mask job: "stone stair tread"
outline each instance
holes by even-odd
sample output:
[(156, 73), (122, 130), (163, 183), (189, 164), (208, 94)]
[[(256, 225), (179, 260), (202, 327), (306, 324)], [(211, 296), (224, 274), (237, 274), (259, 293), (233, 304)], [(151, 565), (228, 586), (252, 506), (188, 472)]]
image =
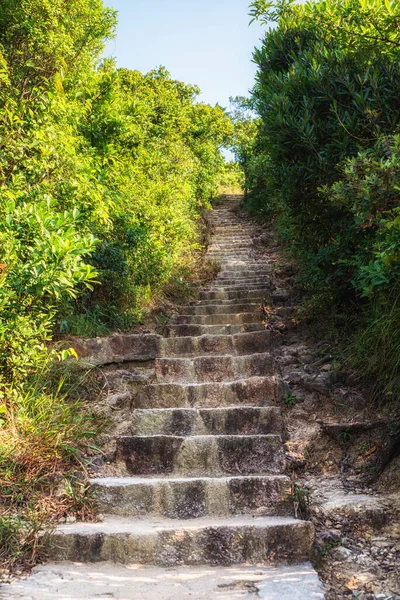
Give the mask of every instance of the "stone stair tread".
[(155, 359), (155, 372), (157, 381), (163, 380), (172, 383), (181, 381), (196, 382), (218, 381), (241, 379), (246, 376), (259, 376), (271, 374), (274, 367), (274, 360), (270, 352), (254, 352), (250, 354), (203, 354), (193, 357), (167, 357)]
[(242, 434), (238, 435), (230, 434), (203, 434), (199, 435), (197, 434), (188, 436), (180, 435), (156, 434), (152, 434), (150, 435), (122, 435), (117, 437), (118, 440), (122, 439), (133, 438), (139, 439), (156, 438), (163, 438), (174, 439), (191, 440), (193, 441), (206, 439), (215, 439), (217, 440), (221, 438), (225, 439), (227, 438), (237, 440), (237, 439), (246, 438), (246, 439), (251, 438), (258, 439), (269, 438), (273, 438), (280, 437), (279, 434)]
[(189, 519), (178, 523), (176, 519), (170, 519), (165, 517), (149, 518), (136, 518), (107, 516), (102, 522), (80, 522), (61, 524), (57, 527), (56, 532), (66, 535), (75, 534), (83, 535), (104, 534), (130, 534), (136, 536), (145, 535), (151, 532), (181, 530), (198, 530), (210, 528), (239, 528), (243, 527), (260, 528), (272, 528), (284, 526), (300, 527), (310, 523), (290, 516), (260, 516), (235, 515), (227, 517), (201, 517), (194, 519)]
[(234, 380), (230, 379), (219, 382), (195, 382), (191, 383), (181, 382), (166, 383), (161, 381), (145, 385), (135, 399), (135, 408), (189, 408), (193, 407), (202, 408), (214, 408), (220, 406), (226, 408), (245, 405), (258, 406), (274, 406), (283, 393), (283, 387), (279, 379), (272, 375), (265, 375), (261, 376), (243, 377)]
[(193, 476), (193, 477), (164, 474), (160, 474), (156, 476), (149, 474), (150, 475), (131, 476), (117, 477), (113, 476), (92, 478), (88, 481), (92, 484), (107, 487), (126, 487), (144, 484), (157, 485), (160, 483), (182, 483), (198, 481), (212, 482), (231, 481), (231, 480), (240, 481), (252, 479), (263, 480), (274, 480), (291, 481), (287, 475), (279, 474), (270, 474), (262, 475), (258, 474), (238, 475), (222, 475), (218, 477), (212, 476)]
[(184, 411), (195, 413), (203, 413), (203, 412), (211, 414), (221, 412), (219, 413), (224, 413), (227, 411), (238, 411), (247, 410), (258, 411), (273, 410), (280, 411), (280, 408), (273, 405), (267, 406), (256, 406), (244, 404), (239, 406), (238, 405), (218, 407), (212, 408), (192, 407), (182, 408), (178, 407), (176, 408), (172, 407), (146, 408), (137, 408), (132, 411), (135, 412), (144, 412), (148, 411), (152, 413), (156, 412), (163, 413), (169, 413), (176, 410), (181, 412)]
[(242, 515), (275, 516), (292, 515), (292, 504), (289, 497), (290, 489), (290, 477), (281, 474), (261, 476), (256, 475), (215, 477), (206, 476), (168, 476), (162, 473), (158, 476), (151, 476), (95, 478), (90, 481), (91, 488), (97, 496), (97, 508), (104, 516), (140, 518), (164, 517), (183, 520), (203, 518), (207, 516), (217, 518)]
[(245, 312), (241, 313), (228, 313), (213, 315), (177, 315), (171, 322), (171, 324), (190, 324), (207, 325), (230, 324), (255, 323), (260, 322), (260, 314), (256, 314), (253, 312)]
[(271, 474), (283, 473), (285, 466), (285, 459), (281, 437), (276, 433), (258, 435), (219, 435), (193, 435), (188, 436), (176, 435), (145, 435), (141, 436), (129, 435), (116, 437), (116, 464), (125, 470), (125, 474), (133, 475), (169, 473), (178, 475), (199, 476), (210, 474), (217, 476), (222, 474), (231, 475), (235, 474), (244, 475), (248, 473)]
[(92, 600), (109, 597), (118, 600), (179, 600), (208, 600), (216, 598), (223, 600), (251, 600), (255, 597), (267, 600), (324, 600), (324, 594), (316, 573), (310, 563), (301, 563), (297, 565), (284, 565), (269, 567), (262, 566), (212, 567), (177, 567), (168, 569), (168, 573), (162, 568), (133, 565), (125, 566), (108, 563), (99, 563), (92, 565), (66, 563), (42, 565), (35, 568), (33, 574), (29, 579), (16, 582), (0, 597), (5, 600), (49, 600), (55, 598), (59, 600), (69, 600), (77, 598), (84, 600)]
[[(164, 329), (165, 333), (169, 335), (165, 337), (196, 337), (202, 335), (209, 335), (213, 334), (220, 335), (230, 335), (234, 333), (239, 333), (265, 330), (265, 326), (260, 322), (259, 323), (247, 324), (235, 324), (213, 325), (178, 325), (168, 324)], [(178, 332), (178, 336), (174, 334)]]
[[(220, 386), (229, 386), (234, 384), (243, 383), (247, 383), (253, 381), (259, 381), (269, 379), (275, 376), (267, 374), (263, 376), (248, 376), (240, 377), (233, 379), (225, 379), (221, 382), (212, 382), (208, 381), (204, 382), (155, 382), (147, 385), (154, 386), (163, 386), (167, 387), (174, 386), (179, 386), (184, 388), (191, 387)], [(233, 408), (238, 405), (232, 405)], [(229, 406), (224, 406), (225, 409)]]
[(216, 357), (220, 355), (229, 356), (240, 356), (263, 352), (271, 347), (271, 332), (266, 329), (260, 331), (236, 333), (224, 335), (210, 335), (204, 334), (200, 336), (177, 336), (162, 339), (160, 345), (160, 354), (159, 358), (190, 358), (195, 359), (202, 356), (208, 356), (212, 355)]
[(202, 408), (193, 407), (147, 408), (137, 408), (132, 411), (132, 433), (136, 435), (147, 435), (160, 434), (190, 436), (208, 434), (240, 435), (282, 433), (283, 429), (283, 422), (280, 408), (273, 406), (241, 406), (230, 407)]
[(164, 517), (150, 518), (109, 517), (100, 523), (87, 522), (61, 525), (55, 531), (52, 537), (51, 555), (54, 560), (74, 560), (89, 562), (95, 562), (111, 560), (117, 563), (129, 564), (133, 562), (163, 566), (214, 564), (223, 565), (264, 563), (279, 560), (303, 561), (309, 557), (314, 535), (313, 523), (283, 516), (263, 517), (239, 516), (224, 517), (203, 517), (181, 521)]

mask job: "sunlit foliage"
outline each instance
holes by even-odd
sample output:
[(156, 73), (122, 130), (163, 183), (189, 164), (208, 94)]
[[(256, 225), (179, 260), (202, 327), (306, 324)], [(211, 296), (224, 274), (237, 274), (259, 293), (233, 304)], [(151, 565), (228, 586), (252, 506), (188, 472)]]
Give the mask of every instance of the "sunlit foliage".
[[(270, 29), (254, 55), (258, 70), (251, 102), (260, 119), (247, 167), (250, 205), (256, 210), (275, 215), (283, 236), (302, 263), (303, 281), (315, 297), (315, 308), (357, 314), (358, 320), (352, 321), (352, 328), (371, 331), (379, 336), (379, 327), (372, 326), (378, 313), (385, 313), (392, 326), (385, 330), (385, 346), (392, 349), (386, 354), (382, 353), (383, 343), (369, 339), (369, 344), (381, 351), (374, 358), (375, 365), (381, 362), (379, 389), (391, 394), (398, 384), (399, 350), (399, 328), (393, 321), (392, 307), (400, 294), (400, 164), (399, 143), (400, 89), (400, 43), (399, 39), (400, 3), (389, 0), (321, 0), (300, 5), (288, 0), (275, 1), (257, 0), (251, 4), (251, 16), (265, 22), (274, 21), (276, 26)], [(376, 367), (365, 371), (376, 381)]]

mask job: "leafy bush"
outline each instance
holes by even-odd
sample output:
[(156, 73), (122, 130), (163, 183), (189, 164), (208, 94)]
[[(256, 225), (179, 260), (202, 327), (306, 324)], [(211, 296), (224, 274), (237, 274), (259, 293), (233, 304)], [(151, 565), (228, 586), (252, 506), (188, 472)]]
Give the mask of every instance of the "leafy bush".
[(220, 195), (229, 194), (241, 194), (243, 189), (244, 181), (243, 171), (241, 167), (238, 162), (234, 161), (230, 161), (225, 163), (224, 167), (220, 175), (219, 182), (218, 192)]
[(54, 494), (61, 480), (75, 499), (75, 513), (85, 504), (85, 492), (74, 474), (95, 433), (85, 407), (71, 399), (68, 387), (62, 396), (49, 386), (49, 361), (48, 346), (56, 333), (104, 334), (112, 328), (126, 328), (141, 318), (144, 309), (163, 288), (167, 290), (176, 275), (189, 267), (199, 246), (198, 217), (216, 188), (223, 161), (220, 151), (232, 132), (229, 118), (221, 108), (196, 103), (199, 88), (172, 80), (164, 67), (147, 74), (116, 68), (111, 60), (100, 62), (104, 44), (115, 32), (116, 14), (99, 0), (2, 0), (0, 7), (0, 401), (0, 479), (2, 502), (0, 509), (0, 540), (16, 557), (35, 541), (36, 524), (71, 509), (72, 503)]
[(123, 69), (116, 69), (111, 61), (99, 62), (104, 43), (115, 31), (115, 14), (99, 1), (6, 0), (0, 8), (0, 144), (1, 224), (0, 235), (2, 272), (0, 303), (4, 320), (0, 333), (4, 350), (0, 357), (0, 368), (8, 379), (23, 376), (23, 371), (28, 372), (43, 341), (50, 338), (56, 322), (62, 331), (71, 333), (77, 321), (100, 319), (99, 328), (130, 325), (141, 316), (141, 300), (148, 299), (170, 280), (177, 264), (198, 245), (196, 223), (199, 212), (217, 186), (219, 172), (224, 163), (219, 150), (231, 134), (230, 122), (223, 109), (195, 103), (198, 88), (172, 80), (163, 68), (145, 75)]
[[(248, 205), (259, 212), (273, 214), (283, 237), (301, 262), (304, 283), (316, 299), (315, 306), (329, 312), (359, 314), (357, 340), (379, 340), (383, 320), (377, 317), (377, 306), (392, 322), (392, 305), (400, 291), (399, 264), (399, 193), (400, 188), (399, 151), (400, 46), (398, 42), (399, 2), (383, 0), (321, 0), (300, 5), (288, 0), (273, 2), (257, 0), (251, 4), (251, 15), (267, 23), (271, 18), (278, 26), (269, 30), (254, 57), (258, 70), (250, 104), (260, 119), (253, 122), (257, 129), (245, 167), (249, 192)], [(376, 341), (374, 362), (386, 365), (392, 382), (396, 379), (397, 356), (382, 352), (381, 342)], [(393, 327), (383, 335), (392, 339), (389, 345), (393, 352), (398, 348), (398, 328)], [(376, 370), (365, 369), (365, 376), (376, 377)], [(388, 389), (385, 377), (376, 389)], [(365, 339), (362, 331), (370, 331)]]

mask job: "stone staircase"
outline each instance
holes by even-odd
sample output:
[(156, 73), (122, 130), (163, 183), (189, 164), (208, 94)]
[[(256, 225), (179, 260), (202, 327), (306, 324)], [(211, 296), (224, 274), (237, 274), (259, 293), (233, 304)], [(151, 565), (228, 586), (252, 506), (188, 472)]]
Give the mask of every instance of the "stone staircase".
[[(290, 481), (285, 472), (285, 459), (282, 441), (283, 427), (279, 400), (282, 390), (271, 353), (271, 336), (261, 323), (261, 302), (271, 296), (268, 264), (256, 259), (252, 241), (255, 226), (234, 214), (235, 203), (230, 199), (222, 202), (207, 216), (213, 232), (206, 257), (220, 261), (221, 269), (215, 281), (202, 289), (198, 300), (184, 307), (166, 326), (163, 337), (155, 336), (154, 380), (141, 386), (135, 396), (129, 417), (134, 434), (117, 437), (114, 476), (92, 479), (104, 521), (67, 524), (58, 527), (52, 538), (50, 558), (59, 561), (133, 563), (163, 567), (206, 565), (222, 566), (252, 564), (299, 563), (309, 559), (314, 536), (312, 523), (294, 518), (288, 496)], [(318, 594), (303, 597), (323, 597)]]

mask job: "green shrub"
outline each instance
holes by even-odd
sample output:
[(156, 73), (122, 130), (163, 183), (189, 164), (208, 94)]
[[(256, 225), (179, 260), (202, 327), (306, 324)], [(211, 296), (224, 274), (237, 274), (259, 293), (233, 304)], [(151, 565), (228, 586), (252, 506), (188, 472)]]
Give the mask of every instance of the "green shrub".
[[(358, 314), (357, 345), (372, 343), (371, 335), (376, 340), (373, 361), (385, 363), (393, 383), (398, 359), (392, 354), (398, 346), (398, 328), (382, 329), (383, 321), (376, 317), (377, 306), (391, 320), (391, 308), (400, 290), (399, 243), (400, 156), (399, 151), (400, 46), (398, 42), (399, 2), (383, 0), (320, 0), (300, 5), (288, 0), (273, 2), (257, 0), (251, 4), (251, 15), (266, 22), (271, 18), (278, 26), (267, 32), (261, 46), (253, 55), (258, 68), (250, 105), (259, 117), (253, 123), (257, 130), (245, 166), (248, 194), (247, 204), (252, 210), (274, 216), (283, 238), (299, 260), (303, 284), (315, 298), (314, 307), (330, 313), (345, 314), (354, 328), (353, 314)], [(383, 352), (381, 341), (391, 337), (387, 352)], [(365, 369), (365, 375), (373, 378), (377, 373), (372, 367)], [(386, 379), (381, 381), (381, 389), (387, 387)]]
[(164, 67), (147, 74), (116, 68), (112, 60), (100, 61), (105, 43), (115, 32), (116, 14), (99, 0), (3, 0), (0, 5), (0, 453), (0, 539), (7, 561), (35, 548), (40, 524), (71, 511), (82, 517), (86, 500), (86, 485), (75, 477), (101, 423), (95, 425), (68, 385), (57, 393), (60, 377), (54, 367), (59, 357), (47, 350), (55, 335), (67, 333), (92, 336), (130, 327), (143, 317), (144, 311), (161, 293), (175, 293), (171, 282), (192, 267), (199, 247), (198, 217), (217, 187), (223, 161), (220, 150), (231, 134), (231, 121), (222, 108), (197, 103), (198, 88), (171, 79)]

